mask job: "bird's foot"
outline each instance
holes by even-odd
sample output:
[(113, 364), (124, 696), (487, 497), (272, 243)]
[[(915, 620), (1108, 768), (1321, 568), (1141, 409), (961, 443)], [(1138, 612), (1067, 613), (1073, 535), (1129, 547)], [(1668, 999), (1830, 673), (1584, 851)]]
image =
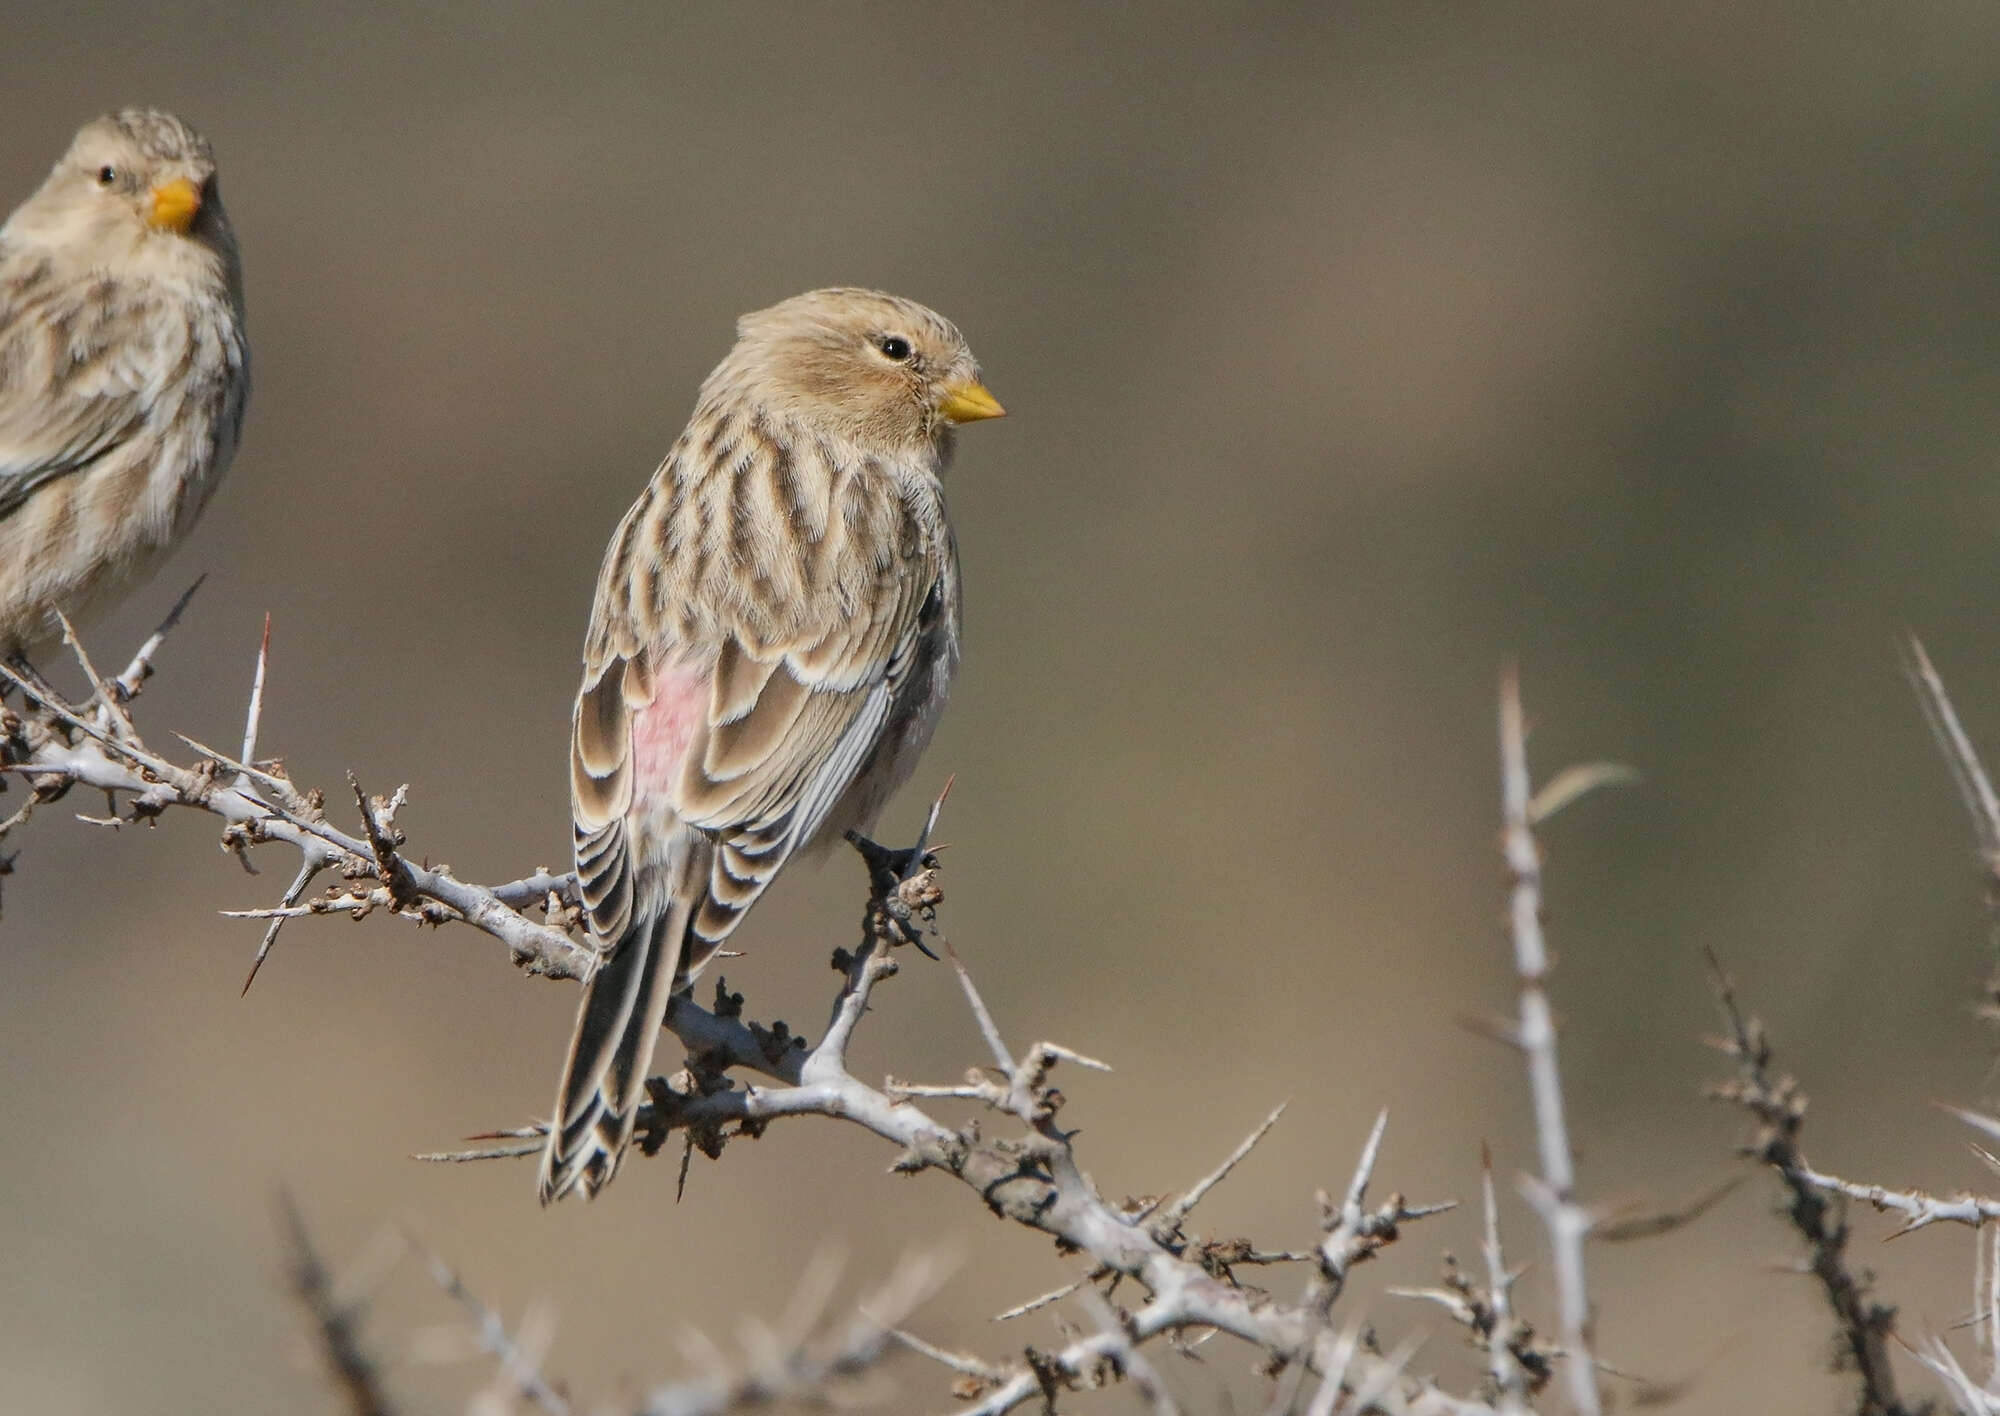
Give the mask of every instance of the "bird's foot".
[[(50, 691), (45, 679), (21, 651), (16, 650), (6, 654), (2, 660), (9, 671), (38, 693), (44, 693)], [(0, 702), (4, 702), (9, 695), (18, 691), (13, 678), (0, 678)]]
[(937, 853), (946, 847), (931, 844), (931, 837), (952, 784), (949, 778), (931, 809), (917, 842), (908, 848), (888, 848), (850, 829), (844, 836), (862, 857), (870, 875), (870, 895), (863, 923), (866, 938), (890, 945), (909, 943), (934, 960), (939, 956), (925, 943), (924, 935), (935, 932), (936, 908), (945, 897), (938, 879), (940, 864)]

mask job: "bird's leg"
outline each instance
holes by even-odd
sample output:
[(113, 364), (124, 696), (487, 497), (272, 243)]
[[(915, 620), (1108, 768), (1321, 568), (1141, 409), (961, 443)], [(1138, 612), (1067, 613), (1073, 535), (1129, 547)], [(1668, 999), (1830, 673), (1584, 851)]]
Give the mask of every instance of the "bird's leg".
[(844, 835), (861, 856), (869, 872), (870, 894), (864, 918), (865, 937), (891, 944), (910, 943), (931, 959), (939, 957), (924, 943), (923, 933), (935, 929), (936, 906), (944, 899), (938, 879), (940, 864), (937, 853), (945, 847), (931, 845), (932, 835), (952, 783), (949, 779), (933, 805), (915, 845), (901, 849), (885, 847), (851, 829)]
[(847, 831), (845, 837), (861, 856), (869, 871), (871, 891), (878, 894), (893, 894), (903, 885), (916, 878), (922, 871), (936, 867), (938, 863), (935, 851), (922, 846), (903, 848), (886, 847), (854, 831)]
[[(14, 652), (2, 659), (9, 673), (19, 677), (19, 684), (0, 676), (0, 791), (6, 790), (9, 769), (33, 756), (39, 742), (56, 733), (69, 733), (55, 717), (42, 713), (43, 705), (62, 701), (20, 653)], [(31, 799), (10, 816), (0, 817), (0, 838), (27, 819), (35, 806), (55, 801), (65, 795), (74, 783), (70, 776), (52, 773), (27, 776)], [(6, 704), (4, 689), (20, 688), (21, 705), (17, 709)], [(7, 873), (5, 867), (12, 857), (0, 857), (0, 874)]]
[[(24, 652), (17, 649), (6, 654), (3, 662), (10, 672), (38, 691), (47, 691), (46, 681), (27, 658)], [(4, 703), (9, 692), (14, 690), (16, 686), (11, 678), (0, 679), (0, 703)], [(24, 689), (24, 702), (28, 695)]]

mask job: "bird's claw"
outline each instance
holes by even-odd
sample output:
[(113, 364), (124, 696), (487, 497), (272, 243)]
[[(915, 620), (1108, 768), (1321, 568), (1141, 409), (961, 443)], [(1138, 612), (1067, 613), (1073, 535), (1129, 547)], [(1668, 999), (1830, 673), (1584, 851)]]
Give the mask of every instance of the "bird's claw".
[(931, 845), (931, 837), (952, 783), (949, 778), (931, 809), (917, 843), (907, 848), (888, 848), (851, 829), (844, 838), (856, 848), (870, 872), (870, 894), (864, 925), (868, 935), (890, 944), (911, 943), (933, 961), (939, 957), (924, 941), (924, 933), (934, 930), (936, 907), (945, 898), (937, 876), (941, 865), (937, 853), (945, 847)]
[[(44, 678), (23, 653), (11, 652), (0, 661), (27, 686), (23, 691), (24, 701), (32, 694), (44, 694), (51, 692)], [(7, 693), (17, 687), (11, 680), (0, 681), (0, 700), (4, 700)], [(30, 701), (27, 706), (33, 706)]]

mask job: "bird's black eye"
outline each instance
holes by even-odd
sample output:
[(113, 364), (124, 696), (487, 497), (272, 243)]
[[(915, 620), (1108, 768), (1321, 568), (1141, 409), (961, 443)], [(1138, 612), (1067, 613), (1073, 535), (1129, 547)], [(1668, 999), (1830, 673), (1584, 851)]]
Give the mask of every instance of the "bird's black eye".
[(884, 356), (895, 362), (906, 362), (913, 353), (911, 343), (904, 337), (897, 335), (887, 335), (878, 339), (878, 348)]
[(118, 179), (118, 170), (113, 166), (108, 164), (99, 168), (96, 174), (96, 178), (100, 185), (107, 187), (112, 186)]

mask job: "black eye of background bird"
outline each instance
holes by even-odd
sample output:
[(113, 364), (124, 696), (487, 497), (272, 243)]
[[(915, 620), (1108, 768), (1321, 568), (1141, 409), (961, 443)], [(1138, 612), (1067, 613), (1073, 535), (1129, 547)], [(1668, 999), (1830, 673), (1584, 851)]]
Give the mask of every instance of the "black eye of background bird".
[(117, 179), (118, 175), (117, 169), (109, 164), (100, 168), (96, 174), (98, 182), (102, 185), (107, 187), (113, 185)]
[(884, 356), (896, 362), (908, 361), (912, 353), (912, 347), (908, 339), (895, 335), (889, 335), (881, 338), (878, 343), (878, 347)]

